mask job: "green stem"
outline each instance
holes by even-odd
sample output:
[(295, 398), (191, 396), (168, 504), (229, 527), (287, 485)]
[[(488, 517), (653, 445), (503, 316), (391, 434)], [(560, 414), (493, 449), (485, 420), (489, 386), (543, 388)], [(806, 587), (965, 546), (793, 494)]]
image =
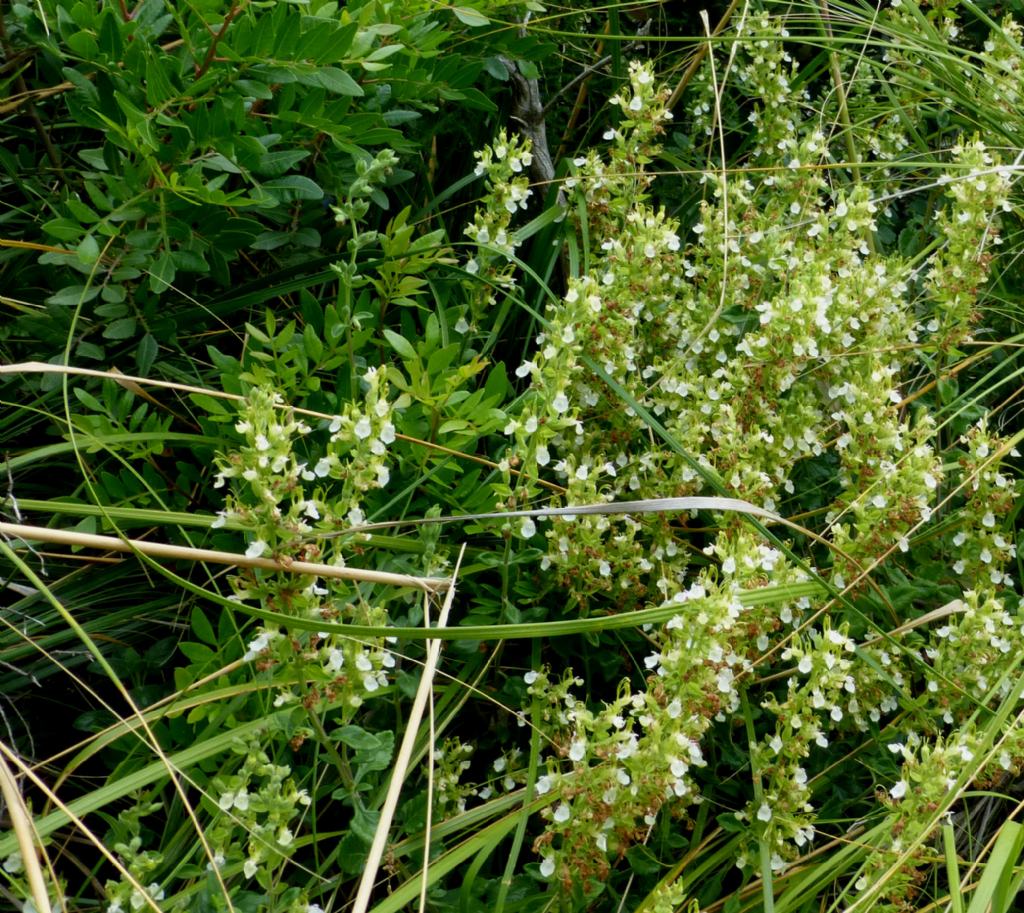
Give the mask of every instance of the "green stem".
[[(355, 781), (349, 764), (340, 754), (335, 744), (329, 737), (317, 712), (311, 707), (306, 707), (306, 713), (311, 725), (314, 730), (321, 745), (338, 771), (343, 784), (348, 791), (354, 793), (355, 787)], [(297, 680), (303, 681), (301, 660), (296, 659), (296, 667), (298, 675)]]

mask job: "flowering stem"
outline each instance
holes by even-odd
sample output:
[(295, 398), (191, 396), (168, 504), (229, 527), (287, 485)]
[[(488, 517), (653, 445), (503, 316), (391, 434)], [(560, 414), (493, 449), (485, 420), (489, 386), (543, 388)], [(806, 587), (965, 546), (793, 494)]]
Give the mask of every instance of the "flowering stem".
[[(495, 904), (494, 913), (503, 913), (506, 898), (512, 882), (525, 834), (525, 828), (530, 816), (528, 809), (533, 799), (538, 770), (541, 738), (541, 728), (537, 723), (540, 717), (539, 697), (534, 695), (531, 708), (531, 719), (533, 723), (531, 735), (530, 754), (527, 777), (523, 799), (523, 805), (502, 879)], [(540, 641), (535, 638), (532, 643), (531, 669), (537, 669), (541, 666)]]
[[(764, 801), (762, 781), (760, 769), (755, 759), (756, 755), (757, 739), (746, 687), (739, 692), (749, 748), (755, 807), (761, 807)], [(773, 880), (771, 862), (771, 851), (767, 838), (767, 824), (761, 838), (758, 842), (763, 901), (765, 913), (774, 913)]]
[[(308, 718), (323, 748), (339, 772), (342, 782), (346, 789), (353, 793), (355, 789), (355, 781), (349, 764), (338, 751), (334, 743), (329, 737), (316, 711), (311, 707), (306, 708)], [(302, 681), (302, 659), (297, 659), (296, 666)]]

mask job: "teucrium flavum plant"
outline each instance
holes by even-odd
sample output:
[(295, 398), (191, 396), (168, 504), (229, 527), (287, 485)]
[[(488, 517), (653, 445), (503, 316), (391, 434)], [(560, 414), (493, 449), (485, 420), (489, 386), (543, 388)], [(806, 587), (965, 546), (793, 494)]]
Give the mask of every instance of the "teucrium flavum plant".
[[(553, 649), (508, 688), (538, 732), (539, 763), (519, 745), (483, 752), (463, 731), (445, 733), (421, 753), (434, 764), (434, 819), (447, 825), (528, 785), (543, 807), (531, 823), (536, 875), (554, 890), (592, 889), (667, 820), (703, 829), (710, 818), (731, 835), (730, 862), (769, 881), (826, 839), (852, 840), (827, 805), (831, 764), (846, 764), (868, 835), (856, 865), (840, 877), (849, 898), (873, 909), (908, 910), (921, 879), (922, 846), (967, 784), (997, 784), (1024, 768), (1024, 730), (1018, 725), (1015, 669), (1024, 644), (1011, 528), (1021, 487), (1004, 461), (1016, 453), (994, 420), (957, 427), (914, 407), (921, 363), (948, 367), (984, 329), (981, 304), (1014, 175), (983, 135), (965, 134), (936, 157), (935, 206), (916, 252), (884, 241), (882, 228), (907, 194), (897, 169), (913, 126), (902, 113), (872, 125), (861, 152), (872, 182), (855, 178), (845, 145), (824, 122), (836, 100), (803, 80), (781, 22), (753, 11), (697, 74), (676, 118), (707, 144), (703, 173), (681, 178), (700, 199), (691, 209), (657, 203), (661, 147), (674, 121), (652, 64), (634, 63), (612, 103), (616, 118), (596, 146), (567, 162), (565, 225), (588, 243), (578, 269), (567, 267), (513, 370), (521, 396), (487, 415), (493, 495), (507, 509), (533, 505), (554, 488), (556, 506), (723, 493), (798, 519), (813, 535), (775, 524), (767, 532), (730, 513), (520, 518), (506, 527), (505, 557), (536, 561), (536, 575), (584, 613), (656, 609), (667, 622), (642, 628), (622, 649), (629, 673), (603, 691)], [(231, 445), (218, 458), (215, 484), (227, 493), (219, 525), (244, 530), (247, 555), (344, 563), (367, 543), (359, 533), (316, 539), (361, 524), (411, 467), (394, 443), (419, 408), (432, 445), (471, 423), (440, 414), (485, 363), (473, 347), (498, 309), (520, 300), (524, 249), (513, 223), (531, 203), (529, 141), (503, 131), (476, 156), (482, 199), (464, 234), (464, 257), (445, 316), (458, 339), (427, 350), (447, 330), (432, 313), (421, 341), (384, 329), (402, 370), (368, 346), (350, 360), (350, 391), (331, 420), (299, 418), (259, 372), (251, 374)], [(245, 636), (242, 664), (283, 719), (292, 750), (310, 738), (323, 745), (365, 839), (369, 789), (357, 767), (386, 770), (394, 741), (360, 728), (403, 684), (387, 639), (344, 637), (344, 622), (386, 626), (398, 600), (371, 597), (355, 585), (249, 569), (231, 577), (232, 600), (276, 613)], [(281, 888), (280, 873), (305, 827), (309, 785), (253, 741), (208, 780), (214, 870), (277, 895), (283, 909), (316, 908)], [(359, 160), (356, 179), (333, 212), (347, 232), (345, 261), (336, 266), (349, 339), (367, 331), (356, 299), (414, 306), (426, 297), (423, 283), (385, 294), (368, 261), (383, 238), (362, 224), (398, 160), (387, 150)], [(978, 93), (1010, 92), (1019, 61), (1019, 28), (1007, 22), (979, 54)], [(123, 817), (117, 852), (154, 901), (168, 886), (149, 879), (162, 859), (144, 846), (138, 819), (150, 808), (142, 798)], [(880, 71), (920, 81), (920, 64), (894, 47), (878, 56), (887, 70), (850, 73), (849, 105), (867, 105)], [(748, 130), (741, 169), (719, 159), (721, 132), (738, 121)], [(667, 881), (648, 897), (647, 909), (674, 910), (687, 899), (682, 886)], [(892, 594), (927, 561), (936, 586), (901, 602)], [(143, 897), (127, 880), (108, 884), (110, 910), (135, 908)], [(445, 566), (437, 527), (420, 538), (425, 574)], [(449, 375), (424, 381), (423, 364), (440, 352)], [(502, 589), (502, 611), (534, 591)], [(916, 20), (897, 5), (891, 21), (912, 29)], [(289, 627), (289, 619), (324, 623), (324, 631)], [(937, 19), (942, 35), (957, 27), (945, 13)], [(328, 713), (340, 728), (326, 737), (321, 724)], [(406, 210), (392, 225), (407, 231)], [(856, 751), (856, 765), (835, 755)]]
[[(646, 203), (649, 163), (668, 116), (650, 66), (631, 64), (629, 85), (614, 98), (623, 120), (604, 135), (610, 146), (578, 158), (566, 187), (585, 200), (592, 251), (591, 265), (548, 310), (531, 354), (516, 372), (530, 387), (506, 428), (514, 461), (526, 473), (499, 490), (514, 507), (538, 494), (529, 477), (554, 471), (567, 504), (708, 493), (707, 479), (719, 478), (729, 494), (784, 513), (797, 492), (802, 466), (833, 465), (838, 484), (824, 511), (826, 548), (790, 555), (738, 521), (722, 517), (700, 553), (680, 526), (667, 520), (584, 518), (518, 524), (521, 537), (547, 539), (546, 565), (578, 599), (604, 593), (623, 606), (678, 606), (678, 615), (651, 635), (642, 688), (624, 684), (616, 698), (598, 706), (573, 695), (584, 681), (544, 668), (527, 674), (528, 690), (546, 709), (539, 721), (553, 742), (537, 791), (551, 798), (536, 845), (542, 875), (564, 882), (604, 876), (611, 861), (650, 830), (664, 807), (679, 815), (700, 802), (706, 741), (712, 728), (744, 716), (746, 699), (760, 709), (750, 761), (760, 781), (755, 798), (735, 812), (746, 831), (739, 866), (758, 866), (758, 853), (779, 871), (811, 846), (818, 828), (813, 778), (831, 741), (885, 726), (909, 739), (896, 782), (879, 784), (901, 830), (922, 837), (974, 754), (968, 721), (995, 709), (1010, 687), (1013, 658), (1024, 644), (1007, 561), (1014, 549), (1004, 519), (1017, 495), (1016, 484), (998, 467), (1008, 445), (983, 426), (969, 432), (959, 466), (944, 460), (935, 423), (902, 404), (916, 348), (946, 349), (970, 338), (1009, 186), (1009, 173), (977, 137), (965, 137), (950, 153), (936, 247), (923, 264), (877, 249), (875, 233), (886, 190), (828, 178), (839, 151), (804, 111), (813, 100), (790, 89), (796, 68), (784, 50), (779, 22), (754, 15), (742, 27), (726, 103), (705, 71), (692, 118), (714, 139), (720, 106), (742, 102), (754, 135), (747, 174), (707, 169), (699, 219), (686, 227)], [(880, 639), (836, 599), (802, 598), (769, 608), (747, 608), (738, 597), (752, 589), (796, 583), (816, 572), (849, 599), (862, 597), (878, 568), (912, 554), (938, 514), (955, 519), (947, 577), (962, 589), (962, 602), (942, 623), (915, 633), (922, 653), (908, 651), (900, 637)], [(644, 421), (592, 375), (583, 357), (599, 366), (667, 429), (704, 471), (651, 438)], [(1012, 717), (994, 767), (1018, 769), (1021, 737)], [(918, 768), (938, 764), (949, 773), (909, 805), (906, 783), (925, 778)], [(785, 671), (783, 690), (757, 685), (767, 659)], [(885, 896), (898, 905), (913, 878), (887, 882)], [(885, 860), (859, 874), (856, 889), (869, 892)], [(884, 161), (892, 147), (888, 139), (875, 152)]]

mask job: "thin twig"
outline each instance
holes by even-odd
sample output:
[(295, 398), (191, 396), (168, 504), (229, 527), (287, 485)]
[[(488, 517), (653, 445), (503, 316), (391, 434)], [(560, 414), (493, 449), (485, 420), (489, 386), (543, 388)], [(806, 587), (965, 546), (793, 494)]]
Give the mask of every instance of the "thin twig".
[(255, 557), (228, 552), (82, 533), (75, 531), (0, 522), (0, 536), (121, 552), (138, 552), (152, 557), (254, 568), (348, 580), (414, 588), (431, 592), (443, 592), (450, 583), (446, 578), (430, 578), (364, 569), (350, 568), (296, 560)]
[[(673, 110), (678, 103), (684, 91), (698, 70), (710, 46), (710, 41), (703, 41), (699, 45), (691, 61), (672, 94), (666, 106), (669, 111)], [(732, 0), (709, 37), (717, 37), (726, 27), (740, 0)]]
[(10, 820), (18, 842), (22, 864), (36, 910), (40, 913), (52, 913), (48, 892), (40, 863), (34, 847), (41, 844), (34, 832), (31, 816), (26, 806), (15, 778), (2, 754), (0, 754), (0, 792), (4, 799)]
[[(359, 885), (352, 913), (366, 913), (396, 808), (428, 697), (433, 687), (433, 682), (442, 644), (441, 640), (427, 640), (427, 655), (417, 692), (407, 722), (402, 744), (396, 760), (389, 786), (369, 853)], [(437, 626), (442, 628), (446, 625), (455, 593), (455, 583), (465, 550), (464, 543), (452, 575)]]
[(197, 79), (203, 76), (209, 68), (214, 59), (217, 46), (230, 24), (239, 13), (241, 11), (241, 7), (238, 3), (234, 3), (226, 15), (219, 30), (213, 37), (209, 48), (202, 64), (196, 68), (195, 75)]

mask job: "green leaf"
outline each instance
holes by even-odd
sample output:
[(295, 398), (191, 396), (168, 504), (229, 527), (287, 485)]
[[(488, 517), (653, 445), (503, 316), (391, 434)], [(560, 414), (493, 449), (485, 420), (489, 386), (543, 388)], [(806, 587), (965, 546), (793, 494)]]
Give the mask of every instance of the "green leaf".
[(80, 262), (86, 265), (90, 265), (94, 263), (98, 260), (100, 252), (99, 245), (95, 238), (92, 234), (87, 234), (78, 245), (77, 250), (77, 256)]
[(389, 329), (384, 329), (383, 333), (388, 342), (396, 353), (405, 360), (413, 360), (417, 358), (416, 353), (410, 342), (397, 333)]
[(357, 752), (355, 758), (358, 774), (356, 779), (361, 779), (367, 772), (385, 770), (390, 766), (394, 748), (394, 733), (390, 731), (383, 731), (377, 734), (378, 744), (376, 748)]
[(46, 299), (46, 303), (63, 306), (76, 306), (81, 302), (87, 302), (92, 300), (98, 295), (100, 290), (99, 286), (88, 287), (80, 285), (72, 285), (64, 288)]
[(76, 347), (76, 354), (81, 358), (86, 358), (98, 361), (104, 360), (106, 356), (106, 352), (103, 347), (87, 341), (83, 340)]
[(480, 12), (466, 7), (452, 7), (452, 11), (458, 20), (464, 24), (471, 27), (478, 27), (485, 26), (490, 24), (490, 20)]
[(319, 68), (309, 77), (304, 78), (299, 81), (309, 85), (316, 85), (336, 94), (355, 97), (364, 96), (364, 90), (349, 74), (342, 70), (334, 67)]
[(323, 353), (323, 344), (312, 325), (307, 324), (303, 332), (303, 339), (304, 347), (311, 360), (315, 362), (319, 362)]
[(146, 333), (141, 339), (136, 351), (136, 364), (139, 375), (147, 375), (152, 366), (158, 353), (158, 345), (156, 340), (151, 333)]
[(334, 738), (346, 745), (358, 751), (365, 751), (377, 749), (380, 745), (380, 741), (377, 736), (355, 725), (345, 725), (335, 730), (332, 734)]
[(193, 631), (198, 638), (205, 643), (215, 646), (219, 643), (210, 622), (206, 615), (199, 606), (193, 608), (191, 616), (191, 625)]
[(68, 218), (59, 218), (48, 221), (42, 225), (42, 230), (49, 235), (61, 241), (75, 241), (81, 236), (83, 229), (80, 223)]
[(210, 647), (203, 644), (192, 642), (183, 642), (178, 645), (180, 650), (192, 663), (206, 663), (212, 660), (216, 655)]
[(106, 411), (99, 401), (93, 395), (78, 387), (74, 387), (73, 392), (77, 399), (91, 411), (102, 414)]
[(306, 177), (298, 175), (288, 175), (265, 182), (261, 185), (262, 189), (283, 203), (298, 200), (318, 200), (324, 197), (324, 192), (314, 181)]
[(258, 173), (270, 177), (277, 177), (284, 174), (311, 154), (308, 150), (293, 149), (289, 150), (275, 150), (266, 152), (262, 157), (258, 165), (254, 170)]
[(176, 273), (174, 260), (170, 253), (166, 251), (155, 260), (150, 268), (150, 289), (156, 294), (161, 294), (173, 283)]
[(135, 317), (126, 317), (112, 321), (103, 331), (103, 337), (107, 339), (116, 340), (123, 340), (128, 339), (134, 336), (137, 328), (137, 321)]
[(77, 56), (87, 60), (95, 60), (99, 55), (99, 47), (93, 35), (88, 32), (83, 31), (70, 35), (66, 40), (67, 47)]
[(358, 802), (351, 823), (351, 831), (366, 844), (371, 844), (373, 840), (380, 818), (380, 812), (366, 809)]
[(91, 224), (100, 221), (100, 216), (91, 208), (86, 204), (75, 198), (70, 198), (65, 202), (74, 217), (85, 223)]
[(149, 105), (153, 107), (159, 107), (171, 99), (177, 94), (164, 68), (162, 59), (151, 57), (146, 63), (146, 98)]
[(239, 79), (234, 84), (236, 89), (244, 96), (262, 100), (269, 100), (273, 98), (273, 93), (267, 84), (259, 80)]
[(499, 57), (493, 56), (485, 59), (484, 64), (484, 68), (491, 76), (500, 81), (505, 82), (509, 80), (510, 75), (506, 66)]

